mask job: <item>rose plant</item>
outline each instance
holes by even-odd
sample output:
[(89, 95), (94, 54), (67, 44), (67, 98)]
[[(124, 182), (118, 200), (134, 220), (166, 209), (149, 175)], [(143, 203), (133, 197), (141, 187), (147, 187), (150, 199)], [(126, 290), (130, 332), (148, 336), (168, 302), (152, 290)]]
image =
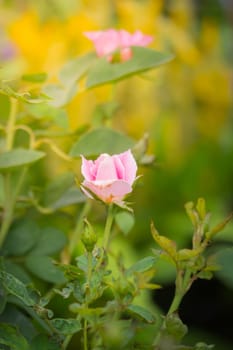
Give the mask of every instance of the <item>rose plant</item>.
[[(123, 133), (102, 125), (98, 128), (82, 125), (75, 131), (68, 129), (66, 106), (77, 92), (76, 85), (82, 80), (87, 89), (106, 83), (114, 83), (118, 80), (153, 68), (169, 60), (171, 56), (138, 46), (145, 46), (151, 41), (151, 37), (145, 36), (139, 31), (131, 35), (124, 31), (111, 30), (85, 34), (95, 42), (98, 56), (106, 56), (107, 60), (88, 54), (66, 63), (58, 75), (59, 85), (51, 84), (46, 74), (27, 75), (18, 81), (2, 81), (0, 89), (2, 109), (6, 115), (1, 116), (0, 190), (1, 214), (0, 245), (0, 347), (9, 350), (57, 350), (74, 349), (95, 350), (126, 349), (182, 350), (189, 349), (202, 350), (211, 349), (212, 345), (201, 343), (191, 346), (183, 345), (183, 338), (188, 329), (179, 316), (179, 308), (183, 298), (197, 278), (211, 278), (217, 267), (212, 257), (206, 254), (206, 250), (218, 232), (223, 229), (231, 217), (213, 228), (209, 227), (210, 216), (206, 210), (205, 202), (201, 197), (195, 206), (192, 202), (186, 204), (186, 210), (193, 227), (192, 247), (179, 249), (174, 241), (160, 234), (151, 222), (151, 234), (155, 242), (150, 255), (126, 265), (122, 256), (114, 250), (114, 237), (122, 232), (127, 235), (134, 222), (133, 210), (125, 200), (132, 191), (137, 178), (137, 172), (140, 165), (153, 163), (153, 157), (147, 154), (147, 143), (144, 137), (137, 142)], [(174, 265), (176, 273), (174, 298), (166, 315), (162, 315), (144, 297), (148, 292), (162, 287), (156, 283), (157, 262), (162, 258)], [(68, 163), (67, 169), (60, 175), (54, 174), (51, 162), (55, 158)], [(121, 62), (116, 63), (112, 60), (115, 50), (120, 50)], [(61, 148), (61, 138), (68, 143), (71, 149)], [(84, 178), (78, 186), (74, 181), (81, 176)], [(101, 201), (100, 207), (96, 207), (95, 198)], [(92, 214), (101, 210), (101, 217)], [(35, 82), (37, 88), (29, 90)], [(106, 215), (105, 224), (100, 220)], [(24, 86), (29, 81), (27, 92)]]

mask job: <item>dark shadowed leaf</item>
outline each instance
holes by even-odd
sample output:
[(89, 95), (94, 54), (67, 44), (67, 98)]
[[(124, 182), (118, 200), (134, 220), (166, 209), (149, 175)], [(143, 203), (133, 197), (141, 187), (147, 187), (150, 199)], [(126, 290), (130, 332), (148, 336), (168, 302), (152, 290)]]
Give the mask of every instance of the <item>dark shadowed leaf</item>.
[(36, 276), (40, 278), (45, 281), (52, 283), (59, 284), (65, 283), (66, 280), (62, 271), (54, 264), (52, 259), (50, 257), (46, 256), (31, 255), (26, 258), (25, 263), (29, 271), (30, 271)]
[(67, 238), (63, 232), (55, 228), (51, 227), (44, 227), (46, 228), (41, 228), (40, 236), (39, 237), (36, 245), (34, 248), (31, 252), (32, 255), (52, 255), (58, 252), (64, 247), (67, 242)]
[(29, 251), (36, 243), (40, 233), (40, 229), (34, 221), (26, 219), (15, 222), (11, 228), (4, 244), (4, 251), (9, 255), (23, 255)]
[(11, 350), (28, 350), (30, 349), (26, 339), (23, 337), (15, 327), (8, 324), (0, 323), (0, 344), (9, 346)]
[(35, 337), (30, 345), (30, 350), (61, 350), (61, 347), (53, 339), (49, 339), (46, 335), (41, 334)]

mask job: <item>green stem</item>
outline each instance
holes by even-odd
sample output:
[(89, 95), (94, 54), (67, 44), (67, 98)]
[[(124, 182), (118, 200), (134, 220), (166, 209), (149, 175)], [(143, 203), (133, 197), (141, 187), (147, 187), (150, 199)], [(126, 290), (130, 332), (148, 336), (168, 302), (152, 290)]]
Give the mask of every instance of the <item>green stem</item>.
[(110, 235), (113, 221), (114, 218), (113, 207), (114, 209), (113, 204), (110, 204), (108, 208), (108, 213), (106, 222), (104, 231), (103, 244), (104, 251), (107, 251), (108, 249), (110, 239)]
[(26, 166), (22, 171), (20, 175), (17, 183), (13, 191), (12, 192), (11, 174), (7, 173), (4, 178), (5, 182), (4, 187), (5, 192), (4, 197), (5, 204), (4, 205), (4, 212), (2, 224), (0, 231), (0, 248), (1, 248), (4, 242), (10, 226), (13, 220), (15, 205), (16, 205), (17, 197), (21, 189), (27, 169)]
[(18, 101), (16, 99), (12, 98), (11, 99), (11, 108), (7, 125), (6, 130), (6, 150), (9, 151), (12, 149), (14, 141), (15, 128), (17, 109), (17, 105)]
[(71, 238), (68, 250), (69, 256), (71, 259), (78, 241), (80, 240), (80, 236), (82, 232), (83, 226), (83, 221), (84, 219), (87, 215), (90, 210), (91, 206), (91, 202), (88, 200), (87, 200), (84, 205), (82, 210), (78, 218), (75, 229)]

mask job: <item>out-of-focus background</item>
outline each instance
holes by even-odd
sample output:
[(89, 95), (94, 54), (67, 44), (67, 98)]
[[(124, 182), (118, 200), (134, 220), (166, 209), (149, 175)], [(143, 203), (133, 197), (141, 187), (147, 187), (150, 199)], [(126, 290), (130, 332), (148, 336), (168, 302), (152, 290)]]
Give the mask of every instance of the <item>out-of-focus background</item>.
[[(99, 30), (111, 27), (122, 28), (132, 32), (138, 29), (154, 37), (151, 47), (157, 50), (173, 53), (175, 57), (171, 62), (152, 72), (143, 76), (134, 77), (117, 84), (115, 91), (115, 97), (120, 106), (113, 122), (116, 129), (121, 130), (138, 139), (142, 137), (145, 133), (149, 133), (149, 151), (155, 153), (157, 158), (155, 169), (140, 169), (144, 176), (139, 182), (133, 196), (136, 224), (128, 238), (127, 250), (129, 254), (147, 255), (153, 243), (150, 236), (149, 223), (152, 218), (160, 232), (176, 240), (180, 247), (190, 244), (192, 230), (184, 211), (184, 203), (202, 196), (206, 199), (208, 208), (213, 214), (213, 224), (227, 216), (233, 209), (233, 124), (232, 91), (233, 77), (232, 72), (233, 44), (233, 2), (229, 0), (74, 0), (0, 0), (0, 65), (5, 68), (0, 71), (0, 79), (15, 79), (26, 73), (47, 72), (52, 80), (64, 62), (93, 49), (91, 42), (84, 37), (83, 31)], [(216, 343), (216, 349), (223, 350), (230, 349), (232, 344), (233, 282), (232, 268), (233, 258), (228, 253), (223, 272), (216, 273), (214, 281), (198, 281), (181, 305), (181, 318), (190, 325), (192, 339)], [(96, 105), (109, 101), (112, 95), (112, 86), (104, 86), (77, 95), (67, 107), (71, 129), (86, 123), (91, 123)], [(154, 301), (162, 308), (167, 309), (173, 290), (174, 271), (166, 265), (161, 265), (157, 279), (165, 287), (154, 295)], [(219, 236), (211, 249), (228, 246), (232, 248), (233, 238), (233, 225), (231, 224)]]

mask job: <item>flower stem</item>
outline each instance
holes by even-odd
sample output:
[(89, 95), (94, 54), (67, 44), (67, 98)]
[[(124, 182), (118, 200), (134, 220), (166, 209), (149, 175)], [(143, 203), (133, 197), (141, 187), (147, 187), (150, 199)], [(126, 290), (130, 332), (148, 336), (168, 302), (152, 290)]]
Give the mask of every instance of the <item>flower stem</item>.
[(23, 182), (27, 169), (28, 168), (24, 167), (20, 175), (17, 183), (15, 187), (13, 192), (11, 180), (11, 175), (10, 173), (6, 173), (4, 179), (4, 208), (4, 212), (1, 229), (0, 230), (0, 248), (1, 248), (4, 242), (10, 226), (12, 222), (13, 218), (14, 210), (17, 199), (17, 197), (21, 189)]
[(104, 231), (103, 244), (104, 251), (107, 251), (108, 249), (110, 239), (110, 235), (113, 221), (114, 217), (113, 208), (113, 204), (110, 204), (108, 208), (108, 211), (107, 218)]
[(13, 148), (14, 139), (15, 129), (16, 118), (17, 110), (17, 105), (18, 101), (16, 99), (12, 98), (11, 99), (11, 108), (8, 121), (6, 128), (6, 150), (9, 151)]
[(80, 234), (82, 233), (83, 225), (83, 221), (84, 219), (87, 215), (90, 210), (91, 206), (91, 202), (88, 200), (87, 200), (84, 205), (80, 214), (77, 221), (75, 229), (71, 238), (70, 243), (68, 249), (69, 257), (71, 261), (71, 259), (75, 248), (80, 238)]

